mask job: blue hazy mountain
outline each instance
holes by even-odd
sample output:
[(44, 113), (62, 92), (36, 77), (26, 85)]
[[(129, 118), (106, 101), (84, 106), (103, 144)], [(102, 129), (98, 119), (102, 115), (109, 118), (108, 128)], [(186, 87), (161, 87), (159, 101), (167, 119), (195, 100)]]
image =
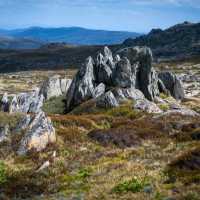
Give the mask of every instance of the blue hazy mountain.
[(17, 38), (24, 39), (24, 38), (38, 41), (42, 41), (47, 43), (52, 42), (64, 42), (68, 44), (83, 45), (92, 45), (117, 44), (122, 43), (125, 39), (130, 38), (135, 38), (141, 35), (141, 34), (133, 32), (119, 31), (94, 30), (90, 29), (83, 28), (77, 27), (69, 27), (53, 28), (31, 27), (30, 28), (22, 29), (6, 30), (0, 29), (0, 36), (10, 36), (14, 38)]

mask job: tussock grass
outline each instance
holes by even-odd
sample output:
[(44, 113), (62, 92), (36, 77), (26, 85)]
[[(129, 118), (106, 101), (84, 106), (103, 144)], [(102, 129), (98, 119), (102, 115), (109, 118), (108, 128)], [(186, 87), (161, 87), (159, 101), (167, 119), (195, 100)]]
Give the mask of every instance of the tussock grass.
[(9, 126), (11, 129), (16, 127), (16, 126), (20, 120), (21, 118), (22, 120), (23, 114), (18, 113), (14, 114), (4, 113), (5, 112), (0, 112), (0, 126), (2, 126), (9, 125)]

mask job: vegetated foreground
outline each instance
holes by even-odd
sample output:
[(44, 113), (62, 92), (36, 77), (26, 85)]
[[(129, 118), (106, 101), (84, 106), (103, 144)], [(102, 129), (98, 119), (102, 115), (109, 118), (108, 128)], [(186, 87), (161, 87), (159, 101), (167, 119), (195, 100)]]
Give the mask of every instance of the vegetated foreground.
[[(153, 119), (151, 115), (131, 111), (130, 103), (120, 107), (93, 114), (69, 115), (50, 115), (56, 129), (57, 137), (57, 143), (39, 154), (32, 154), (22, 157), (17, 156), (13, 153), (12, 148), (6, 145), (1, 145), (0, 181), (1, 187), (1, 199), (18, 197), (18, 199), (60, 199), (64, 198), (71, 199), (142, 199), (163, 199), (166, 197), (172, 197), (175, 199), (199, 199), (200, 186), (199, 161), (200, 157), (199, 153), (200, 149), (199, 142), (199, 128), (194, 127), (200, 127), (199, 118), (191, 117), (175, 116), (166, 117), (159, 119)], [(13, 127), (20, 116), (13, 115), (11, 118), (2, 113), (0, 115), (2, 124), (7, 119)], [(51, 166), (42, 170), (37, 170), (48, 160)], [(53, 156), (56, 150), (56, 157)], [(132, 148), (128, 148), (131, 144)]]
[[(0, 153), (0, 199), (88, 199), (86, 200), (103, 199), (109, 200), (111, 199), (162, 200), (166, 199), (195, 200), (199, 200), (200, 186), (200, 125), (198, 116), (185, 116), (178, 114), (159, 116), (137, 111), (132, 109), (132, 102), (127, 102), (116, 108), (88, 110), (88, 105), (83, 106), (66, 115), (62, 114), (64, 108), (63, 104), (62, 97), (56, 97), (46, 101), (44, 109), (48, 114), (52, 121), (57, 133), (57, 142), (40, 153), (31, 153), (25, 156), (19, 156), (15, 154), (15, 149), (20, 136), (14, 135), (10, 147), (6, 142), (1, 144)], [(1, 127), (7, 124), (12, 128), (16, 127), (22, 116), (18, 114), (12, 114), (0, 113), (0, 121)], [(190, 106), (198, 111), (198, 97), (191, 99), (183, 104)], [(172, 101), (171, 97), (161, 94), (162, 99)], [(169, 107), (161, 105), (159, 109), (166, 110)], [(30, 89), (25, 82), (23, 90)], [(188, 91), (188, 83), (184, 85)], [(196, 91), (194, 86), (192, 91)], [(44, 74), (40, 74), (42, 78)], [(187, 66), (185, 71), (188, 71)]]

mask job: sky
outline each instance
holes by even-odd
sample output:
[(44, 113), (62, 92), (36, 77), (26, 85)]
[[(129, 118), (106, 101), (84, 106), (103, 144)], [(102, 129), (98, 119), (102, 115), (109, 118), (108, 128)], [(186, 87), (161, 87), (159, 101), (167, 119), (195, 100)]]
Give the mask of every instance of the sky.
[(160, 28), (164, 29), (178, 23), (181, 23), (185, 21), (196, 22), (200, 22), (200, 0), (0, 0), (0, 28), (5, 29), (24, 28), (32, 26), (51, 27), (63, 27), (76, 26), (95, 29), (114, 30), (121, 30), (145, 33), (149, 32), (153, 28)]

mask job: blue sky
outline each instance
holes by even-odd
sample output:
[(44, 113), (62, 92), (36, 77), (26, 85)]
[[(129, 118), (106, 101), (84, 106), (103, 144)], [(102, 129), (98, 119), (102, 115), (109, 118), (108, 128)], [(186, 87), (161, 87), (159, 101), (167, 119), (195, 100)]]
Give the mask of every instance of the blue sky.
[(0, 0), (0, 28), (20, 28), (32, 26), (57, 27), (66, 26), (78, 26), (96, 29), (119, 30), (124, 30), (140, 32), (147, 32), (154, 28), (166, 28), (177, 23), (185, 21), (200, 22), (200, 0)]

